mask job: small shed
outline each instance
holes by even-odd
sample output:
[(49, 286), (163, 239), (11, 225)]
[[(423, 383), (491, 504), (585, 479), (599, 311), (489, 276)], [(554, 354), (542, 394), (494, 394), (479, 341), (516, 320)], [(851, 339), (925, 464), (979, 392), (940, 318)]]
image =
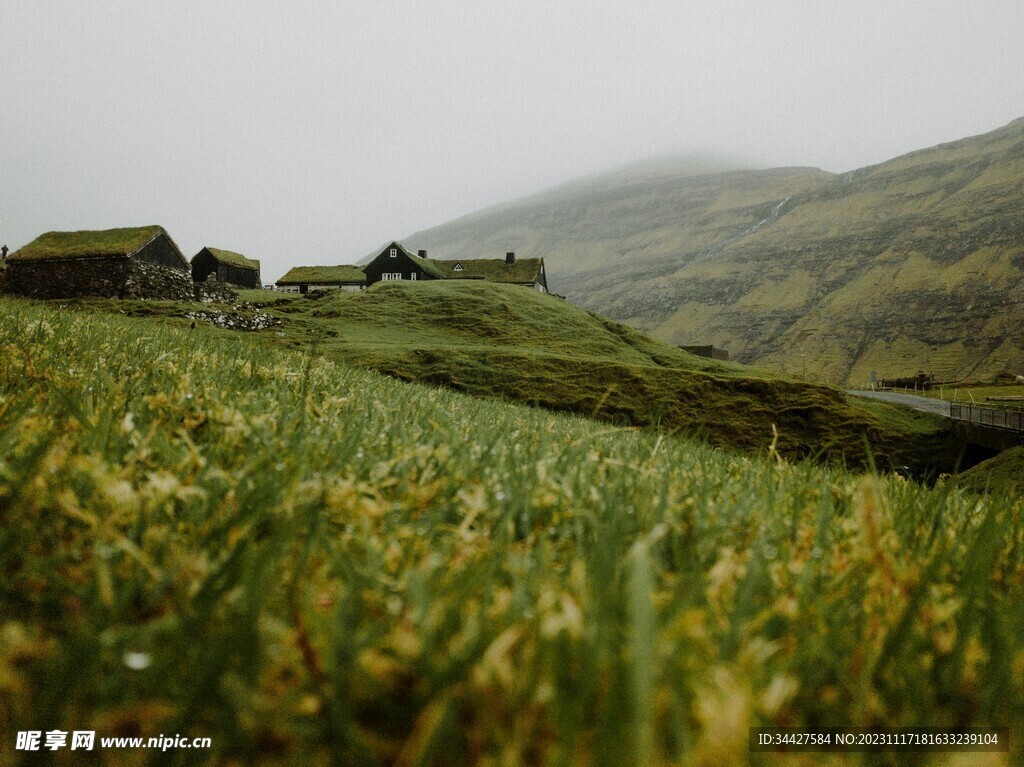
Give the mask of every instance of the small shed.
[(143, 298), (192, 301), (195, 297), (188, 261), (163, 227), (153, 226), (69, 232), (47, 232), (7, 257), (6, 288), (9, 292), (36, 298), (69, 298), (87, 296), (115, 298)]
[(358, 291), (366, 287), (366, 277), (362, 267), (350, 265), (339, 265), (335, 266), (298, 266), (291, 269), (276, 282), (278, 291), (305, 294), (312, 290), (329, 290), (338, 289), (348, 291)]
[(207, 246), (201, 249), (191, 260), (192, 279), (197, 283), (206, 282), (213, 274), (217, 281), (243, 288), (260, 288), (262, 284), (260, 274), (260, 264), (258, 260), (254, 260), (234, 252)]

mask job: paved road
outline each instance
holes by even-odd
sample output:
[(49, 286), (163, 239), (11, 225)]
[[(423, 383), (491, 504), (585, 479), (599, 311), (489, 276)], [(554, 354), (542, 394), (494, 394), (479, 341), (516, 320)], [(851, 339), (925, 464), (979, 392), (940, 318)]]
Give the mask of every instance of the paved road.
[(943, 416), (950, 417), (949, 402), (921, 396), (891, 392), (878, 392), (855, 390), (848, 390), (847, 394), (880, 400)]

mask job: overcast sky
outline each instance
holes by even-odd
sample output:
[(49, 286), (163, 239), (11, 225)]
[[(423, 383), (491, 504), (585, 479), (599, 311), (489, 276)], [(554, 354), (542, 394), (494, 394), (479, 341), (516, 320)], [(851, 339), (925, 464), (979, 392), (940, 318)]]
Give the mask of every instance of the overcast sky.
[(1024, 114), (1024, 8), (1019, 0), (756, 0), (520, 0), (503, 2), (448, 0), (286, 0), (0, 0), (0, 241), (16, 249), (44, 231), (163, 224), (189, 258), (204, 245), (234, 250), (262, 260), (264, 281), (273, 281), (292, 264), (353, 263), (378, 245), (475, 210), (632, 160), (668, 153), (710, 154), (754, 166), (811, 165), (838, 172), (884, 160), (904, 152), (994, 129)]

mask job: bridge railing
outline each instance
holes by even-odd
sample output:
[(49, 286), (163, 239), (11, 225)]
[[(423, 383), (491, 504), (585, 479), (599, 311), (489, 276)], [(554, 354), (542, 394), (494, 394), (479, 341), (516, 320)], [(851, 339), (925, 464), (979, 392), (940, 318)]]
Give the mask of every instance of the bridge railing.
[(1015, 432), (1024, 433), (1024, 409), (1004, 406), (983, 406), (971, 403), (950, 402), (950, 417), (955, 420), (965, 421), (991, 428)]

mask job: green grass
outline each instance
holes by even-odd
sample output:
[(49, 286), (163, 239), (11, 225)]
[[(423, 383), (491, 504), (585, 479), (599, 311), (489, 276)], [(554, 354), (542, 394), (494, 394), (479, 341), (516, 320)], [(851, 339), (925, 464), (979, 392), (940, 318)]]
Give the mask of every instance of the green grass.
[[(1004, 397), (1024, 397), (1024, 386), (1018, 385), (990, 385), (979, 384), (966, 386), (945, 386), (918, 393), (924, 396), (950, 401), (954, 401), (984, 405), (989, 404), (1001, 407), (1024, 407), (1024, 399), (1007, 401), (998, 399)], [(997, 399), (990, 400), (990, 396)]]
[(960, 474), (955, 479), (957, 485), (974, 492), (985, 494), (997, 494), (1006, 497), (1020, 497), (1024, 492), (1024, 447), (1019, 446), (1004, 451), (993, 458), (983, 462)]
[[(996, 725), (1024, 728), (1024, 508), (1017, 497), (974, 495), (945, 483), (931, 489), (893, 477), (788, 463), (769, 453), (745, 456), (690, 441), (388, 379), (314, 354), (273, 348), (255, 335), (227, 335), (202, 325), (191, 332), (174, 319), (118, 317), (1, 299), (0, 366), (0, 762), (30, 764), (39, 755), (13, 751), (16, 730), (97, 730), (97, 735), (177, 733), (213, 739), (212, 763), (400, 765), (499, 764), (742, 764), (750, 725)], [(156, 753), (108, 751), (96, 756), (112, 764), (165, 763)]]
[[(283, 325), (261, 336), (265, 341), (381, 372), (398, 379), (443, 386), (461, 392), (582, 415), (618, 425), (647, 428), (694, 437), (719, 447), (757, 451), (772, 445), (784, 458), (813, 458), (857, 467), (874, 463), (884, 469), (908, 466), (920, 477), (932, 477), (955, 468), (961, 447), (942, 419), (848, 397), (839, 390), (740, 365), (703, 359), (561, 300), (521, 287), (477, 282), (380, 283), (363, 292), (333, 292), (306, 297), (248, 290), (240, 297), (279, 318)], [(75, 302), (79, 306), (134, 315), (184, 316), (195, 307), (170, 303), (90, 300)]]
[(362, 293), (333, 293), (314, 300), (299, 298), (271, 307), (284, 322), (282, 342), (405, 380), (439, 385), (479, 396), (498, 398), (601, 419), (615, 424), (655, 428), (672, 433), (685, 433), (721, 447), (757, 450), (774, 442), (781, 455), (797, 458), (808, 456), (866, 466), (869, 459), (865, 444), (869, 442), (874, 460), (884, 467), (910, 465), (929, 475), (952, 469), (957, 451), (939, 419), (849, 400), (841, 391), (742, 366), (703, 359), (555, 298), (516, 286), (438, 281), (419, 284), (381, 283)]

